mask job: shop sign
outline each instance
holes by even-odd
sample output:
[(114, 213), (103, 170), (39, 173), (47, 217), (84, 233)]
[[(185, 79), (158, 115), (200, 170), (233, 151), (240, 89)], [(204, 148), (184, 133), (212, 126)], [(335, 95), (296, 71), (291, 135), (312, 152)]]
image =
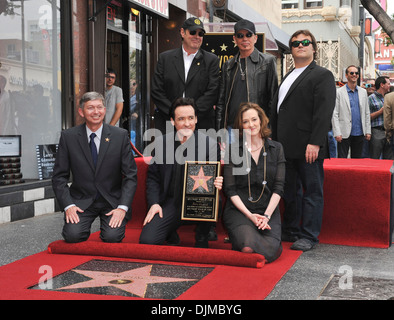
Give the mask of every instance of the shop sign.
[(168, 0), (129, 0), (130, 2), (138, 4), (138, 5), (164, 17), (169, 18), (168, 7)]

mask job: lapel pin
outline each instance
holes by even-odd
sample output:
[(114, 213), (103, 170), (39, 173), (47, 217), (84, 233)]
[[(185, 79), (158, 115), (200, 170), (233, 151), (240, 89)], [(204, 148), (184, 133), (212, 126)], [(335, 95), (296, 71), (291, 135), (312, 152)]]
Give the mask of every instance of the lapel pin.
[(109, 138), (105, 138), (105, 141), (108, 142), (111, 140)]

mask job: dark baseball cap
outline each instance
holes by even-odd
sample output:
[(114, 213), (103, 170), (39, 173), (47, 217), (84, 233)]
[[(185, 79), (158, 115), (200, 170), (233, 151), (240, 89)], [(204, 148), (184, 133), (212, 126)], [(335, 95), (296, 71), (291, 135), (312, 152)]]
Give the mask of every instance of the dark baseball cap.
[(184, 30), (188, 29), (191, 31), (199, 29), (202, 29), (205, 33), (204, 25), (203, 27), (203, 22), (199, 19), (195, 17), (191, 17), (191, 18), (186, 19), (183, 24), (182, 27)]
[(235, 33), (236, 33), (241, 30), (246, 30), (251, 32), (254, 34), (256, 34), (255, 24), (250, 21), (245, 19), (241, 19), (234, 25), (234, 29)]

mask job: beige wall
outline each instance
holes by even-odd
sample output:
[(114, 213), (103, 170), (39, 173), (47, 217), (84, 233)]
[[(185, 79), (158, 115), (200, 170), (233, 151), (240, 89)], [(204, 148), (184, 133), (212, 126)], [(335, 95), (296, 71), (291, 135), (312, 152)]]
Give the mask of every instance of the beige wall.
[(281, 0), (266, 0), (262, 1), (250, 0), (243, 0), (244, 4), (245, 3), (263, 16), (268, 20), (274, 24), (279, 27), (281, 27), (282, 16), (281, 9)]

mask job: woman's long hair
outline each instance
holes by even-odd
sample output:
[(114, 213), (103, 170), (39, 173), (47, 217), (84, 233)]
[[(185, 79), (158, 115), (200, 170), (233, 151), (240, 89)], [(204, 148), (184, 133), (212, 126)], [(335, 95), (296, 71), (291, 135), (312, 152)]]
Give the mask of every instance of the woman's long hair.
[(264, 111), (258, 104), (249, 102), (244, 102), (246, 103), (241, 103), (234, 125), (234, 129), (238, 129), (239, 131), (240, 136), (242, 136), (243, 130), (242, 119), (243, 113), (251, 109), (252, 109), (256, 110), (261, 122), (260, 129), (260, 133), (262, 138), (264, 139), (270, 137), (271, 133), (271, 131), (268, 126), (269, 120)]

